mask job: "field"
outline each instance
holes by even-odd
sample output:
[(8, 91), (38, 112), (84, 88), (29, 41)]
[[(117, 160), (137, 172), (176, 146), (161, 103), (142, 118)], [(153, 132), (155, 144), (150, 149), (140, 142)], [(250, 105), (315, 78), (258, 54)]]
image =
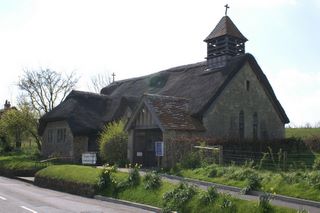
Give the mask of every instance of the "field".
[(309, 138), (317, 136), (320, 137), (320, 128), (286, 128), (285, 132), (286, 136), (286, 138), (295, 137), (297, 137), (303, 139), (309, 139)]

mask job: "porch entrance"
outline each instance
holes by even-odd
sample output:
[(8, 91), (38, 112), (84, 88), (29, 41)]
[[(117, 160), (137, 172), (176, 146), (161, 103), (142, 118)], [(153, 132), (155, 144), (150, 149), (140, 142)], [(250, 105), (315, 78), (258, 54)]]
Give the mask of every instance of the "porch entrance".
[(155, 155), (155, 142), (158, 141), (163, 141), (162, 132), (160, 129), (145, 129), (137, 130), (136, 128), (135, 132), (134, 139), (134, 163), (137, 163), (142, 164), (143, 167), (156, 167), (157, 165), (157, 159)]

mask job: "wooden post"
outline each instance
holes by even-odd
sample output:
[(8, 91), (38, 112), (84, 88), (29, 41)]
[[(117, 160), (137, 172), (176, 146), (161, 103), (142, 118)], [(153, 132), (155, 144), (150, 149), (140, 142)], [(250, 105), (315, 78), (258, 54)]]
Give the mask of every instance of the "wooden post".
[(222, 165), (223, 163), (223, 146), (221, 145), (219, 145), (219, 165)]
[(283, 162), (283, 169), (286, 170), (287, 170), (287, 151), (284, 151)]

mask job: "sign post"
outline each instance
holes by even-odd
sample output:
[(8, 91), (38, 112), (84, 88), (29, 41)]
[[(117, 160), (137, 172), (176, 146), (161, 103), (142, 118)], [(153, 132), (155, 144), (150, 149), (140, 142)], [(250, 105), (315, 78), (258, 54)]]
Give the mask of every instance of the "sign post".
[(155, 154), (157, 158), (158, 169), (160, 166), (160, 160), (163, 155), (164, 157), (164, 142), (162, 141), (156, 141), (155, 144)]

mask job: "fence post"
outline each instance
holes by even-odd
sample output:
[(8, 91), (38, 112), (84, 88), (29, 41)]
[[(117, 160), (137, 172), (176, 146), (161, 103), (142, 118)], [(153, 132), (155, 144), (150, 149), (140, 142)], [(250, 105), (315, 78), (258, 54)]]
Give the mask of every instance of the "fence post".
[(222, 165), (223, 163), (223, 146), (221, 145), (219, 145), (219, 165)]
[(287, 169), (287, 151), (284, 151), (283, 162), (283, 167), (286, 172)]

